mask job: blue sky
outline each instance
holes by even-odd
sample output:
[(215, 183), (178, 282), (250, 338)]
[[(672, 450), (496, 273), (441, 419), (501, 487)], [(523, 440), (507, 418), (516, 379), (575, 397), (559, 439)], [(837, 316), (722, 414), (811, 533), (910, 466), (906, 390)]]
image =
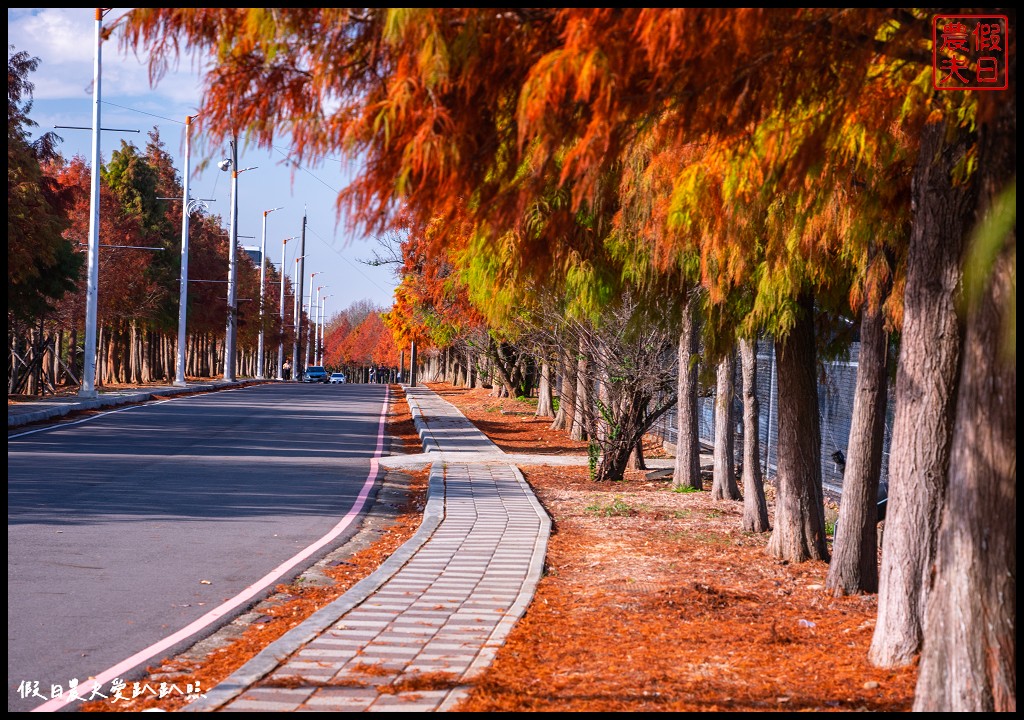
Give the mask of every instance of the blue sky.
[[(307, 215), (304, 300), (308, 298), (311, 273), (320, 273), (312, 279), (314, 303), (318, 286), (329, 317), (356, 302), (368, 300), (381, 307), (390, 306), (397, 281), (391, 267), (374, 268), (363, 263), (379, 248), (376, 239), (353, 235), (336, 217), (335, 198), (345, 183), (347, 165), (339, 159), (325, 159), (317, 166), (289, 167), (287, 140), (281, 139), (271, 152), (240, 146), (239, 168), (256, 168), (238, 174), (238, 244), (259, 248), (262, 239), (263, 211), (283, 207), (267, 216), (267, 257), (279, 268), (284, 238), (300, 235), (304, 210)], [(35, 133), (54, 131), (64, 139), (59, 148), (66, 157), (80, 155), (91, 162), (95, 19), (93, 8), (8, 8), (8, 47), (40, 59), (39, 69), (28, 77), (34, 86), (31, 119), (38, 123)], [(180, 174), (184, 169), (184, 132), (186, 116), (196, 114), (201, 90), (200, 74), (191, 61), (183, 59), (177, 71), (168, 73), (154, 88), (150, 86), (146, 64), (132, 53), (121, 54), (116, 36), (104, 44), (101, 57), (101, 127), (139, 132), (102, 131), (100, 149), (103, 163), (125, 141), (144, 148), (155, 125)], [(194, 129), (191, 144), (191, 196), (213, 200), (209, 212), (221, 216), (228, 228), (230, 205), (230, 173), (219, 171), (217, 161), (230, 155), (227, 147), (209, 146)], [(299, 240), (287, 242), (286, 269), (292, 278)], [(114, 8), (104, 17), (104, 24), (110, 24), (127, 9)], [(211, 160), (201, 173), (194, 172), (204, 158)], [(73, 126), (87, 129), (55, 129), (55, 126)]]

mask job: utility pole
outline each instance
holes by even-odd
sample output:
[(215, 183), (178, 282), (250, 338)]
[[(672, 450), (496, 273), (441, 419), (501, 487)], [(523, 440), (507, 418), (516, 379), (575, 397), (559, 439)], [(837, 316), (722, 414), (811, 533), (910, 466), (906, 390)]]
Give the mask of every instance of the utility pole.
[(295, 293), (294, 332), (295, 332), (292, 357), (292, 379), (301, 379), (299, 368), (299, 350), (301, 342), (301, 301), (303, 289), (305, 246), (306, 224), (307, 218), (304, 210), (301, 233), (301, 237), (297, 271), (297, 277), (298, 287), (293, 289)]
[(85, 398), (95, 398), (98, 394), (95, 389), (98, 300), (98, 267), (100, 191), (100, 106), (102, 29), (103, 8), (95, 8), (95, 40), (93, 102), (92, 170), (91, 179), (89, 233), (87, 265), (86, 313), (83, 378), (79, 396)]
[(267, 217), (270, 213), (283, 208), (277, 207), (263, 212), (262, 234), (260, 260), (260, 306), (259, 310), (260, 326), (258, 340), (257, 379), (264, 379), (264, 352), (266, 319), (265, 312), (265, 276), (267, 263), (266, 256), (266, 239)]
[[(307, 334), (307, 342), (305, 348), (305, 365), (309, 367), (310, 361), (311, 346), (313, 342), (313, 324), (316, 316), (315, 315), (313, 303), (313, 278), (317, 275), (322, 274), (322, 271), (311, 273), (311, 282), (309, 290), (309, 300), (307, 304), (309, 315), (309, 330)], [(319, 295), (319, 287), (317, 291)]]
[(231, 154), (230, 162), (231, 176), (230, 213), (229, 261), (227, 307), (227, 319), (223, 379), (230, 381), (235, 380), (235, 338), (237, 305), (236, 300), (237, 238), (237, 186), (238, 180), (237, 157), (237, 142), (233, 138), (230, 142)]
[(280, 302), (279, 317), (282, 336), (279, 344), (277, 362), (277, 380), (281, 381), (285, 379), (283, 370), (284, 360), (284, 346), (283, 337), (285, 326), (285, 282), (286, 270), (285, 266), (286, 258), (286, 244), (291, 240), (297, 239), (297, 235), (292, 237), (285, 238), (282, 243), (282, 258), (280, 266), (280, 272), (281, 276), (280, 285)]

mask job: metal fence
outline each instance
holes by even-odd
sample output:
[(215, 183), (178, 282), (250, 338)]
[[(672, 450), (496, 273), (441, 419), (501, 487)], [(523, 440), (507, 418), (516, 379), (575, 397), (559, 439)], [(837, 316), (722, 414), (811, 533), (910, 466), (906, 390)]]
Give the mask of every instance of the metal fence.
[[(818, 404), (821, 432), (821, 469), (825, 490), (836, 496), (840, 494), (849, 438), (860, 343), (852, 343), (848, 360), (827, 363), (819, 375)], [(756, 391), (759, 403), (759, 433), (762, 467), (766, 479), (774, 476), (777, 468), (778, 410), (774, 344), (764, 341), (758, 343)], [(714, 446), (714, 387), (711, 394), (698, 398), (699, 440), (709, 446)], [(893, 415), (893, 390), (890, 384), (887, 406), (880, 485), (887, 486), (889, 453)], [(742, 417), (740, 364), (737, 359), (734, 404), (736, 435), (735, 443), (737, 462), (742, 458)], [(657, 423), (652, 432), (669, 445), (676, 444), (676, 408), (671, 408)]]

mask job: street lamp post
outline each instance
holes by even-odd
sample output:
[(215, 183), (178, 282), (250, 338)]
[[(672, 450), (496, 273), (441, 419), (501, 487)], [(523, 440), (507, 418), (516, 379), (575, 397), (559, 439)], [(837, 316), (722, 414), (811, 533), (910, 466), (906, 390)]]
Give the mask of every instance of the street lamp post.
[(280, 268), (281, 281), (280, 282), (280, 321), (282, 334), (278, 350), (277, 373), (276, 379), (280, 381), (284, 379), (283, 371), (284, 357), (284, 347), (283, 340), (284, 320), (285, 276), (286, 246), (287, 242), (298, 238), (296, 236), (283, 239), (282, 248), (282, 258)]
[(301, 380), (301, 375), (298, 374), (298, 348), (300, 331), (301, 311), (301, 301), (299, 285), (300, 261), (304, 259), (305, 255), (301, 255), (295, 259), (295, 268), (293, 276), (293, 325), (295, 340), (295, 344), (293, 350), (293, 365), (291, 372), (293, 381), (297, 379)]
[(318, 343), (319, 353), (320, 351), (318, 365), (324, 365), (324, 360), (325, 348), (324, 346), (326, 314), (326, 300), (334, 295), (325, 295), (322, 300), (322, 307), (320, 313), (320, 339)]
[(235, 381), (235, 348), (237, 321), (236, 285), (237, 265), (237, 220), (238, 210), (237, 191), (238, 175), (255, 167), (237, 169), (237, 141), (233, 138), (230, 142), (232, 158), (219, 161), (218, 166), (222, 171), (226, 171), (230, 168), (232, 173), (231, 184), (229, 256), (228, 291), (228, 314), (226, 330), (224, 368), (223, 379), (230, 381)]
[[(309, 299), (306, 306), (309, 310), (310, 322), (310, 336), (312, 333), (312, 321), (314, 316), (313, 307), (313, 278), (317, 275), (322, 274), (322, 271), (312, 272), (310, 276), (310, 282)], [(307, 336), (306, 350), (305, 355), (305, 365), (308, 367), (310, 363), (311, 337)]]
[(186, 386), (186, 324), (188, 281), (189, 226), (190, 214), (197, 208), (205, 205), (204, 201), (189, 198), (190, 167), (190, 140), (191, 126), (195, 116), (186, 116), (183, 188), (182, 237), (180, 277), (179, 310), (176, 369), (174, 385), (181, 387)]
[[(300, 317), (300, 313), (302, 290), (302, 286), (300, 282), (296, 288), (294, 293), (295, 297), (295, 316), (292, 355), (293, 377), (295, 376), (299, 363), (299, 352), (301, 337), (301, 330), (299, 321)], [(297, 276), (301, 276), (304, 272), (304, 262), (299, 266), (298, 261), (305, 257), (306, 253), (305, 239), (307, 218), (304, 208), (300, 241), (300, 256), (297, 260), (297, 264), (296, 270)], [(298, 281), (299, 277), (295, 279)]]
[(320, 314), (320, 291), (329, 286), (318, 286), (317, 291), (317, 299), (315, 307), (315, 312), (311, 312), (311, 320), (313, 320), (312, 331), (312, 335), (313, 349), (312, 353), (315, 365), (320, 365), (319, 359), (319, 336)]
[(265, 312), (264, 308), (265, 300), (266, 243), (267, 216), (274, 211), (282, 209), (282, 206), (263, 211), (262, 233), (260, 263), (260, 309), (259, 313), (260, 325), (258, 340), (257, 379), (264, 379), (264, 351), (265, 329)]
[(82, 398), (96, 398), (98, 393), (95, 389), (98, 300), (99, 201), (100, 197), (100, 105), (102, 29), (103, 9), (97, 7), (95, 17), (95, 39), (93, 101), (92, 171), (91, 180), (89, 234), (87, 264), (86, 312), (83, 378), (79, 393)]

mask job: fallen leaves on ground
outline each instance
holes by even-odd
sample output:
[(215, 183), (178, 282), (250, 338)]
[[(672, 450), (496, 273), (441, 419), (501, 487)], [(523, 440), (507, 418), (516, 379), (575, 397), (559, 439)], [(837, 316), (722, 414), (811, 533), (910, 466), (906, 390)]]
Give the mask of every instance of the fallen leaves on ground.
[[(491, 666), (474, 682), (471, 693), (455, 710), (470, 712), (568, 711), (572, 712), (707, 711), (910, 711), (917, 669), (883, 670), (866, 662), (877, 610), (877, 595), (832, 598), (823, 588), (828, 564), (817, 562), (783, 564), (765, 553), (768, 536), (741, 532), (742, 501), (713, 501), (709, 492), (673, 492), (669, 480), (648, 480), (644, 471), (628, 471), (625, 481), (599, 484), (590, 480), (588, 467), (523, 466), (521, 470), (553, 521), (544, 574), (525, 616), (516, 624)], [(539, 440), (585, 456), (587, 444), (568, 441), (565, 432), (549, 430), (551, 420), (532, 417), (533, 402), (491, 396), (490, 391), (433, 384), (429, 387), (455, 405), (506, 452), (534, 452)], [(652, 440), (645, 449), (648, 459), (656, 455), (659, 445)]]
[[(544, 573), (532, 602), (488, 668), (471, 683), (471, 692), (454, 710), (470, 712), (866, 711), (895, 712), (911, 710), (917, 667), (888, 671), (870, 666), (866, 659), (876, 617), (876, 595), (833, 598), (823, 590), (826, 563), (783, 564), (765, 554), (768, 537), (739, 531), (743, 502), (710, 500), (710, 492), (673, 492), (669, 480), (650, 480), (644, 471), (630, 470), (623, 482), (598, 484), (590, 480), (588, 468), (541, 465), (522, 466), (524, 476), (553, 520)], [(202, 678), (205, 690), (217, 684), (275, 639), (374, 570), (414, 533), (420, 522), (427, 472), (421, 470), (412, 486), (415, 498), (383, 538), (342, 565), (333, 588), (280, 587), (289, 596), (267, 622), (249, 627), (239, 639), (199, 664), (168, 661), (151, 672), (176, 670), (182, 678)], [(432, 389), (457, 407), (507, 453), (586, 455), (586, 443), (569, 440), (566, 432), (550, 430), (551, 418), (534, 418), (534, 402), (494, 397), (489, 390), (429, 384)], [(411, 453), (419, 450), (419, 440), (400, 392), (387, 428)], [(180, 709), (185, 699), (147, 700), (144, 696), (128, 704), (87, 703), (83, 711), (139, 711), (147, 708)], [(658, 440), (647, 438), (645, 457), (665, 456)], [(429, 687), (451, 685), (450, 677), (427, 678)]]

